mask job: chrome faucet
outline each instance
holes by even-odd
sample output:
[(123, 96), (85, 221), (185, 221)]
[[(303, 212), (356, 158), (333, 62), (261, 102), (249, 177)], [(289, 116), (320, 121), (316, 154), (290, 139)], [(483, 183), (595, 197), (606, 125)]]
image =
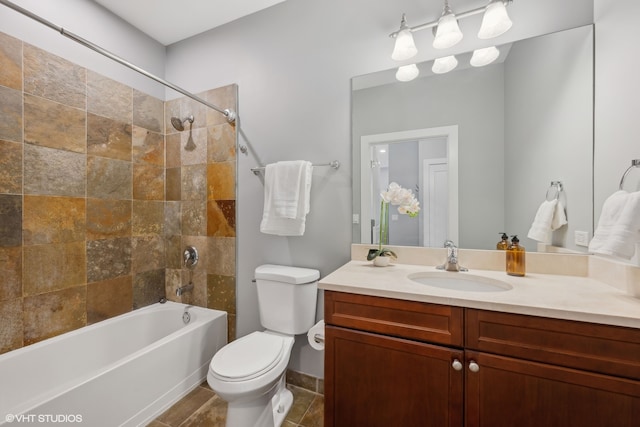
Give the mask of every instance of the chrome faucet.
[(188, 283), (190, 284), (180, 287), (179, 286), (176, 290), (176, 296), (182, 296), (183, 293), (193, 290), (194, 286), (195, 285), (191, 282)]
[(443, 247), (447, 248), (447, 258), (444, 264), (436, 267), (437, 269), (442, 270), (453, 272), (468, 271), (468, 269), (460, 265), (458, 261), (458, 249), (452, 240), (446, 240)]

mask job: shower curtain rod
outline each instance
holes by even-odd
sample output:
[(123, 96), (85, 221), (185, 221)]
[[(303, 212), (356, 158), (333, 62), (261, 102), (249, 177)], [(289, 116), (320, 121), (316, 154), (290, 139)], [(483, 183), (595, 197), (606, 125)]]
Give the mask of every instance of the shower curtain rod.
[(222, 109), (191, 93), (133, 64), (114, 54), (91, 42), (73, 33), (68, 31), (33, 13), (9, 1), (4, 0), (0, 0), (0, 3), (11, 9), (48, 27), (58, 32), (62, 35), (92, 50), (117, 62), (151, 79), (188, 97), (224, 115), (229, 122), (233, 123), (236, 119), (236, 114), (233, 110), (227, 109)]

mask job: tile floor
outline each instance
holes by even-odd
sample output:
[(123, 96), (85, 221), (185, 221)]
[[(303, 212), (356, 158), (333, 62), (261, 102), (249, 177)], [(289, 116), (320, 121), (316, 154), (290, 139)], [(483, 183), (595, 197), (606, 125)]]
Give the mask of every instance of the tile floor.
[[(175, 404), (151, 423), (148, 427), (225, 427), (226, 403), (218, 396), (212, 390), (205, 382)], [(304, 388), (288, 384), (287, 387), (292, 391), (294, 398), (293, 405), (284, 422), (282, 427), (322, 427), (324, 422), (323, 416), (324, 408), (324, 396)]]

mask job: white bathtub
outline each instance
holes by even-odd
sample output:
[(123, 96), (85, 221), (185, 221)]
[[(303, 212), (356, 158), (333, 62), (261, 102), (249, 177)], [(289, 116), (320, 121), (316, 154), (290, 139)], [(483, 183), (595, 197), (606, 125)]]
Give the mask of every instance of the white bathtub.
[[(72, 425), (98, 427), (132, 426), (145, 425), (203, 381), (206, 377), (209, 363), (215, 352), (227, 343), (227, 316), (226, 312), (168, 302), (153, 305), (22, 348), (0, 355), (0, 425)], [(183, 323), (183, 314), (186, 309), (191, 316), (188, 324)]]

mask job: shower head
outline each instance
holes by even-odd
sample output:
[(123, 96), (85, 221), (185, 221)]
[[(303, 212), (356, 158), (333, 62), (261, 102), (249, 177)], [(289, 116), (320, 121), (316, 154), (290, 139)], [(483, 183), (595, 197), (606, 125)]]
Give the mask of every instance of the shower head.
[(171, 123), (174, 128), (178, 131), (182, 131), (186, 128), (184, 128), (184, 123), (189, 122), (191, 125), (194, 121), (194, 119), (193, 115), (190, 115), (183, 120), (177, 117), (171, 117)]

